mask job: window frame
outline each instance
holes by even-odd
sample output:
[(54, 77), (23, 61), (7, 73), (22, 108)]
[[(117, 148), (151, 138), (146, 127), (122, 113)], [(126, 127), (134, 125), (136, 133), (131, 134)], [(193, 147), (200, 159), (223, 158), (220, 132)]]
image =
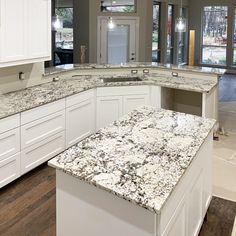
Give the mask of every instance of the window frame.
[[(107, 10), (103, 10), (102, 7), (102, 3), (101, 3), (102, 1), (100, 0), (100, 12), (103, 13), (111, 13), (120, 14), (118, 13), (123, 14), (132, 14), (137, 13), (137, 0), (132, 0), (134, 1), (134, 5), (120, 5), (116, 7), (129, 6), (134, 6), (134, 10), (129, 12), (120, 11), (116, 11), (112, 10), (112, 11)], [(114, 9), (114, 6), (113, 7)]]

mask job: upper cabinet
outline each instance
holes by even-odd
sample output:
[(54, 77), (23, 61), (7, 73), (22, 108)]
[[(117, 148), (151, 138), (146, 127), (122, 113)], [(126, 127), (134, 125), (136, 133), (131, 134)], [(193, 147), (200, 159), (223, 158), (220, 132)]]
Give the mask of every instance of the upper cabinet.
[(50, 60), (51, 56), (51, 0), (0, 0), (0, 68), (4, 67), (37, 62), (42, 61)]

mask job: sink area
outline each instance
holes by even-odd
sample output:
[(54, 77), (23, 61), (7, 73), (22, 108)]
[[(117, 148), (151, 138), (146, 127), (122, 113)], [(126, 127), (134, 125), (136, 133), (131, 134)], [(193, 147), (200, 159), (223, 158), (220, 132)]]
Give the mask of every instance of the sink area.
[(108, 83), (119, 82), (130, 82), (143, 81), (143, 79), (139, 77), (114, 77), (110, 78), (103, 78), (100, 80), (104, 83)]

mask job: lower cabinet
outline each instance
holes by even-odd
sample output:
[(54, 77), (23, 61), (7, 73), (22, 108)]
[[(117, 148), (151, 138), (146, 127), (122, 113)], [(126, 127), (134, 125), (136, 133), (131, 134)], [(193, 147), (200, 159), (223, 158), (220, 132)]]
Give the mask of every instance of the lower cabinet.
[(20, 153), (15, 154), (7, 158), (3, 159), (0, 160), (0, 188), (1, 188), (19, 177), (20, 177)]
[(77, 143), (92, 134), (95, 130), (95, 114), (94, 97), (94, 93), (92, 92), (87, 92), (80, 94), (73, 96), (75, 97), (68, 98), (67, 102), (66, 115), (66, 148), (67, 148)]
[(96, 124), (97, 130), (100, 128), (110, 124), (114, 121), (118, 119), (122, 116), (123, 112), (123, 100), (122, 96), (108, 96), (104, 97), (98, 97), (97, 100), (97, 120)]
[(110, 124), (114, 121), (118, 119), (122, 116), (128, 113), (134, 109), (140, 106), (145, 105), (150, 105), (150, 92), (148, 86), (129, 86), (131, 87), (102, 88), (97, 90), (97, 112), (96, 119), (97, 117), (96, 128), (97, 130)]
[(63, 131), (40, 142), (29, 147), (21, 151), (21, 174), (23, 174), (31, 170), (36, 167), (52, 158), (56, 155), (63, 151), (65, 148), (65, 131)]

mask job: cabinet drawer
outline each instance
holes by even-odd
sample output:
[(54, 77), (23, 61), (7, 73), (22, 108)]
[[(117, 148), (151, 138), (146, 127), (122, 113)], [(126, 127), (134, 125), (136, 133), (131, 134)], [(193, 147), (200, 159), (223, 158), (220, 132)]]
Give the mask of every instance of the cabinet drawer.
[(20, 115), (18, 114), (16, 115), (15, 115), (2, 119), (0, 119), (0, 134), (10, 130), (16, 128), (20, 126)]
[(91, 90), (84, 92), (71, 96), (67, 98), (66, 99), (66, 107), (69, 107), (75, 105), (79, 103), (81, 103), (94, 97), (94, 90)]
[(51, 103), (35, 108), (22, 113), (21, 114), (21, 125), (27, 124), (28, 123), (39, 119), (49, 115), (65, 109), (65, 99), (61, 99), (61, 100)]
[(64, 110), (40, 119), (33, 122), (27, 124), (21, 127), (21, 147), (22, 149), (26, 148), (43, 140), (64, 130), (65, 128), (65, 112)]
[(80, 103), (70, 107), (66, 109), (66, 146), (67, 148), (77, 143), (87, 137), (94, 132), (95, 128), (95, 110), (93, 98), (90, 98)]
[(20, 153), (18, 153), (16, 154), (3, 160), (0, 160), (0, 188), (6, 185), (20, 176)]
[(4, 160), (4, 159), (9, 157), (19, 152), (20, 148), (20, 130), (21, 129), (17, 128), (4, 133), (0, 135), (0, 161)]
[(149, 94), (149, 86), (124, 86), (120, 87), (108, 87), (98, 88), (97, 91), (97, 96), (119, 96), (130, 95), (145, 94)]
[(22, 151), (21, 158), (21, 173), (23, 174), (31, 170), (36, 167), (52, 158), (61, 152), (64, 151), (65, 147), (65, 135), (64, 131), (44, 140), (43, 141), (32, 146)]

